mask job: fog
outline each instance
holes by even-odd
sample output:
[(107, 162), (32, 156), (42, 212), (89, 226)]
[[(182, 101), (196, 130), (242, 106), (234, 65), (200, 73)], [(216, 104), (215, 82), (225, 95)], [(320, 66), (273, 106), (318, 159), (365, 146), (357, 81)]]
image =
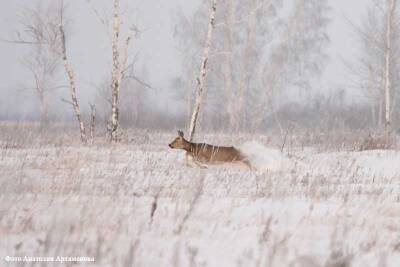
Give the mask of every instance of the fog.
[[(177, 14), (180, 9), (189, 18), (199, 5), (200, 1), (175, 0), (171, 1), (151, 0), (147, 1), (129, 1), (129, 5), (123, 2), (122, 9), (126, 24), (134, 23), (142, 31), (133, 41), (129, 52), (131, 56), (137, 56), (136, 68), (140, 77), (154, 88), (154, 90), (146, 89), (151, 101), (150, 105), (163, 112), (180, 113), (180, 109), (175, 108), (177, 99), (171, 99), (171, 80), (184, 76), (182, 61), (182, 54), (173, 35), (177, 22)], [(87, 102), (96, 102), (96, 86), (109, 79), (112, 67), (110, 42), (105, 27), (95, 13), (94, 8), (102, 16), (106, 17), (111, 15), (112, 7), (109, 1), (65, 1), (67, 6), (67, 15), (70, 22), (70, 34), (67, 41), (68, 51), (70, 60), (76, 74), (78, 97), (84, 111), (88, 109)], [(24, 66), (21, 61), (29, 52), (29, 46), (5, 42), (5, 40), (15, 40), (16, 32), (21, 29), (21, 15), (24, 9), (35, 6), (37, 1), (19, 1), (2, 1), (0, 11), (1, 22), (0, 27), (0, 59), (1, 76), (0, 85), (0, 117), (21, 119), (33, 117), (38, 113), (38, 104), (33, 91), (24, 89), (34, 82), (32, 77)], [(313, 90), (307, 94), (323, 93), (327, 94), (338, 88), (342, 88), (346, 91), (347, 101), (359, 101), (360, 92), (352, 88), (346, 88), (348, 77), (347, 71), (343, 66), (343, 59), (350, 61), (354, 59), (358, 52), (358, 45), (354, 37), (354, 30), (348, 21), (358, 25), (367, 7), (366, 1), (331, 0), (330, 21), (327, 33), (330, 39), (330, 43), (327, 48), (329, 59), (321, 77), (313, 82)], [(68, 104), (61, 102), (61, 97), (68, 97), (68, 88), (63, 88), (52, 94), (51, 106), (51, 112), (72, 118), (73, 114)], [(65, 74), (61, 71), (59, 75), (60, 84), (67, 85)], [(45, 6), (52, 1), (42, 0), (41, 4)]]
[[(130, 54), (138, 54), (140, 64), (145, 64), (149, 70), (149, 82), (162, 92), (172, 77), (179, 75), (180, 69), (179, 62), (172, 35), (174, 24), (174, 15), (177, 9), (181, 8), (188, 12), (195, 6), (183, 0), (179, 1), (155, 1), (130, 1), (129, 6), (125, 8), (125, 12), (129, 14), (129, 23), (135, 23), (142, 31), (139, 37), (135, 39)], [(111, 10), (112, 6), (107, 6), (107, 1), (101, 0), (91, 5), (86, 1), (68, 1), (67, 5), (68, 9), (67, 13), (72, 23), (71, 36), (68, 41), (70, 57), (77, 76), (79, 99), (85, 103), (92, 99), (96, 89), (91, 85), (101, 83), (111, 73), (111, 46), (105, 28), (93, 11), (93, 6), (102, 14)], [(33, 79), (21, 63), (21, 59), (28, 51), (26, 46), (3, 42), (0, 42), (2, 78), (0, 82), (1, 90), (1, 112), (16, 113), (26, 113), (35, 110), (26, 92), (17, 94), (23, 82), (28, 82)], [(35, 1), (2, 1), (0, 10), (1, 18), (0, 35), (2, 39), (13, 40), (16, 35), (16, 31), (20, 29), (20, 16), (25, 8), (35, 6)], [(9, 97), (13, 98), (19, 104), (10, 103)], [(41, 1), (44, 5), (52, 1)], [(64, 93), (69, 94), (66, 88)]]

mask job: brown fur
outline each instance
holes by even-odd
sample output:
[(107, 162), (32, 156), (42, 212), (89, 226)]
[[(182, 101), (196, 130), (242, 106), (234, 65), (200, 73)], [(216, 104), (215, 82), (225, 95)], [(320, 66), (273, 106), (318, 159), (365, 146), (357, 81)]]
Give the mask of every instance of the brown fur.
[(168, 146), (174, 149), (182, 149), (186, 151), (188, 155), (192, 157), (195, 161), (206, 164), (236, 163), (242, 163), (246, 165), (250, 168), (252, 167), (249, 162), (241, 152), (234, 147), (216, 146), (204, 143), (194, 143), (190, 142), (185, 139), (182, 131), (178, 131), (178, 137), (173, 141)]

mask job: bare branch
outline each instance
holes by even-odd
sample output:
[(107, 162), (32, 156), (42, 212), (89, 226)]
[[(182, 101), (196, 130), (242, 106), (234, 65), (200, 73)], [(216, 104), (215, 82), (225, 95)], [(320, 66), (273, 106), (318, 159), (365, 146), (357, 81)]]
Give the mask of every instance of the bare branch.
[(74, 106), (74, 103), (70, 101), (65, 99), (66, 98), (61, 98), (61, 101), (71, 105)]
[[(216, 24), (215, 25), (216, 29), (218, 27), (224, 27), (233, 25), (238, 24), (244, 23), (248, 23), (248, 21), (249, 17), (253, 16), (257, 11), (264, 7), (266, 1), (264, 0), (260, 3), (245, 16), (241, 18), (238, 20), (230, 22), (230, 24), (229, 25), (224, 22), (223, 22)], [(272, 5), (271, 1), (268, 1), (270, 6)]]
[(374, 44), (376, 48), (382, 51), (383, 53), (383, 49), (381, 47), (381, 43), (376, 39), (372, 37), (361, 29), (361, 28), (356, 25), (343, 13), (342, 14), (342, 15), (347, 22), (348, 22), (350, 26), (352, 26), (355, 31), (365, 40), (370, 42)]
[(153, 90), (157, 90), (149, 84), (141, 80), (137, 77), (133, 75), (127, 75), (122, 78), (124, 79), (132, 79), (134, 80), (145, 87)]
[[(59, 85), (61, 86), (56, 86), (47, 88), (43, 88), (43, 91), (52, 91), (65, 88), (66, 88), (70, 87), (66, 85)], [(33, 88), (34, 87), (28, 88), (30, 87), (26, 87), (24, 88), (20, 88), (15, 90), (21, 91), (36, 90), (37, 90), (37, 87)]]
[(100, 22), (104, 27), (104, 29), (108, 38), (111, 40), (110, 36), (111, 36), (109, 29), (110, 28), (110, 24), (106, 16), (101, 16), (99, 12), (95, 7), (90, 0), (85, 1), (89, 4), (91, 9)]
[(0, 38), (0, 41), (5, 43), (18, 44), (26, 45), (39, 44), (44, 44), (42, 43), (41, 43), (33, 41), (22, 40), (16, 39), (18, 40), (11, 40)]

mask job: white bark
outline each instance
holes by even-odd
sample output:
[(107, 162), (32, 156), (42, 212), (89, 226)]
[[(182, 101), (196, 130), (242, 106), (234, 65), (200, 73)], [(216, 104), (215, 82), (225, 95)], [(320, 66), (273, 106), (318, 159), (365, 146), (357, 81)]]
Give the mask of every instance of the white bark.
[(112, 43), (112, 56), (113, 60), (112, 83), (112, 102), (111, 115), (110, 136), (112, 141), (117, 141), (117, 134), (119, 119), (119, 96), (121, 76), (119, 57), (119, 48), (118, 46), (120, 30), (120, 21), (119, 4), (119, 0), (114, 0), (114, 21)]
[(225, 32), (224, 48), (227, 53), (225, 54), (224, 71), (225, 86), (227, 94), (227, 98), (228, 102), (227, 105), (227, 110), (229, 118), (229, 123), (231, 130), (234, 130), (235, 118), (234, 108), (235, 104), (235, 99), (233, 91), (232, 61), (233, 51), (233, 22), (234, 10), (232, 0), (227, 0), (225, 6), (226, 4), (226, 12), (224, 21), (225, 25)]
[(389, 1), (387, 17), (386, 32), (385, 55), (385, 113), (385, 126), (388, 131), (390, 129), (391, 119), (390, 113), (391, 113), (391, 73), (392, 41), (392, 35), (394, 23), (394, 19), (397, 0), (387, 0)]
[(136, 28), (132, 28), (127, 37), (125, 41), (125, 46), (122, 52), (120, 50), (119, 41), (121, 24), (120, 9), (120, 0), (114, 0), (114, 15), (112, 43), (112, 57), (113, 61), (112, 82), (112, 102), (110, 127), (109, 129), (110, 133), (111, 141), (118, 141), (119, 114), (120, 91), (121, 83), (127, 63), (128, 57), (128, 51), (133, 32), (137, 30)]
[(190, 122), (189, 131), (189, 140), (192, 142), (196, 128), (199, 111), (203, 101), (203, 97), (204, 93), (207, 70), (207, 64), (209, 57), (209, 52), (212, 44), (213, 32), (215, 24), (215, 19), (217, 4), (217, 0), (212, 0), (212, 4), (210, 14), (208, 26), (208, 30), (206, 40), (200, 71), (200, 75), (197, 79), (197, 90), (195, 103)]
[[(256, 21), (255, 12), (251, 12), (248, 18), (248, 29), (246, 39), (246, 43), (243, 62), (240, 71), (240, 75), (238, 97), (236, 101), (236, 106), (234, 116), (234, 124), (232, 125), (234, 130), (237, 131), (243, 126), (245, 110), (245, 92), (248, 88), (249, 76), (250, 76), (249, 69), (251, 54), (251, 50), (254, 44), (255, 33)], [(256, 10), (256, 6), (252, 6), (250, 10)], [(254, 1), (253, 5), (257, 4)]]
[(81, 140), (85, 145), (87, 142), (87, 140), (85, 128), (81, 113), (79, 104), (77, 99), (76, 92), (75, 78), (74, 73), (69, 63), (67, 56), (66, 50), (65, 35), (62, 24), (60, 24), (59, 27), (60, 32), (61, 36), (61, 40), (62, 56), (64, 67), (69, 79), (70, 90), (71, 96), (71, 102), (69, 102), (73, 107), (75, 114), (79, 124), (81, 139)]

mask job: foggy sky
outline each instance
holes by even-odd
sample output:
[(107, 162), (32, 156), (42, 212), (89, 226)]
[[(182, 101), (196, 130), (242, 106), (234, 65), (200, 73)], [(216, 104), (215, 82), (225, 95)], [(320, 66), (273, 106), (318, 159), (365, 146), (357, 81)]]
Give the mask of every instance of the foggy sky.
[[(129, 6), (122, 7), (130, 21), (126, 23), (135, 23), (142, 31), (138, 39), (133, 39), (131, 53), (133, 55), (138, 54), (141, 63), (146, 65), (148, 73), (147, 81), (160, 90), (161, 98), (169, 89), (170, 80), (180, 74), (181, 70), (179, 54), (172, 35), (177, 11), (180, 7), (188, 16), (198, 4), (200, 0), (144, 0), (140, 1), (129, 1)], [(65, 1), (68, 6), (67, 15), (72, 21), (71, 29), (72, 35), (67, 41), (69, 56), (77, 77), (78, 97), (83, 104), (93, 100), (95, 89), (92, 84), (98, 84), (111, 74), (111, 60), (110, 43), (104, 28), (86, 0), (78, 0), (76, 1)], [(332, 22), (329, 27), (329, 34), (331, 41), (329, 52), (330, 60), (323, 76), (319, 83), (319, 88), (322, 92), (346, 84), (346, 72), (343, 66), (341, 57), (349, 60), (354, 59), (358, 52), (354, 32), (345, 17), (357, 25), (365, 12), (370, 0), (330, 0)], [(20, 60), (26, 53), (26, 47), (18, 45), (0, 42), (0, 78), (0, 116), (11, 105), (13, 109), (30, 111), (32, 103), (29, 99), (33, 96), (27, 92), (21, 92), (15, 97), (16, 90), (23, 84), (29, 83), (30, 77)], [(0, 2), (0, 39), (13, 39), (16, 32), (19, 28), (18, 21), (21, 10), (29, 5), (33, 6), (36, 1), (13, 0)], [(91, 0), (98, 11), (111, 10), (110, 1), (104, 0)], [(348, 95), (356, 95), (359, 93), (348, 90)], [(60, 94), (66, 95), (69, 91), (64, 88)], [(64, 105), (57, 98), (56, 106)], [(18, 103), (10, 103), (9, 96), (13, 96), (12, 100)], [(46, 3), (52, 0), (39, 0)]]

